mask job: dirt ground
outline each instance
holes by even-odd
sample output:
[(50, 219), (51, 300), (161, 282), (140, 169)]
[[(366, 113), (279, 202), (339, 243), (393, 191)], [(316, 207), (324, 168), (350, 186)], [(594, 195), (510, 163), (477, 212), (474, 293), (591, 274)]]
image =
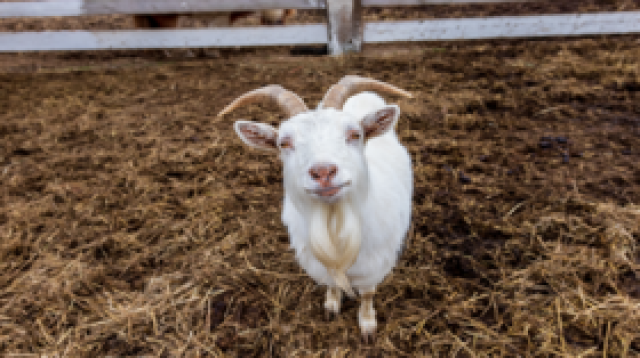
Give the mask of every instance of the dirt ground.
[[(0, 66), (0, 351), (4, 354), (43, 354), (75, 357), (116, 356), (310, 356), (437, 357), (640, 356), (640, 66), (639, 35), (571, 39), (458, 42), (366, 46), (364, 54), (342, 58), (287, 56), (289, 48), (228, 50), (221, 59), (164, 59), (152, 52), (130, 51), (1, 55)], [(236, 96), (266, 84), (279, 83), (315, 106), (329, 86), (348, 73), (387, 81), (416, 94), (414, 99), (393, 99), (403, 109), (398, 132), (413, 157), (415, 176), (414, 225), (404, 254), (377, 294), (378, 338), (374, 345), (361, 344), (357, 322), (357, 302), (345, 299), (343, 313), (333, 322), (323, 321), (324, 292), (297, 266), (280, 219), (282, 167), (275, 156), (247, 149), (235, 135), (231, 123), (239, 118), (277, 123), (284, 119), (271, 105), (253, 105), (220, 119), (215, 115)], [(637, 8), (637, 1), (584, 1), (570, 9), (549, 2), (545, 7), (520, 7), (522, 12), (598, 11)], [(453, 7), (450, 16), (497, 14), (505, 5)], [(372, 11), (366, 16), (412, 17), (407, 9)]]

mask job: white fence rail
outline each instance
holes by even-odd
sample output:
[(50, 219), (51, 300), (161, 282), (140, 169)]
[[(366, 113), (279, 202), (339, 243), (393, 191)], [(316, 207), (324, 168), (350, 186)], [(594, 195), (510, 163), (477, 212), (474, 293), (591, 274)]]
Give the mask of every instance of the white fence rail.
[[(66, 50), (135, 49), (196, 47), (273, 46), (323, 44), (328, 42), (327, 26), (322, 24), (257, 28), (199, 29), (119, 31), (68, 31), (0, 33), (0, 51), (8, 52)], [(472, 40), (476, 39), (554, 36), (573, 36), (599, 34), (619, 34), (633, 32), (640, 32), (640, 12), (608, 13), (573, 15), (561, 15), (518, 17), (500, 17), (469, 19), (455, 19), (396, 22), (376, 22), (364, 24), (363, 38), (365, 43), (375, 43), (408, 41)]]
[[(143, 14), (182, 13), (216, 11), (262, 10), (283, 8), (292, 9), (326, 9), (325, 0), (222, 0), (215, 1), (209, 0), (40, 0), (40, 1), (0, 3), (0, 18), (23, 17), (70, 16), (121, 14)], [(367, 7), (394, 6), (418, 6), (438, 4), (471, 3), (528, 2), (533, 0), (362, 0), (362, 6)]]
[(38, 50), (43, 51), (118, 49), (188, 48), (252, 46), (281, 46), (301, 44), (306, 45), (327, 43), (327, 27), (323, 24), (314, 24), (310, 25), (293, 25), (273, 27), (255, 28), (188, 29), (166, 30), (99, 31), (69, 31), (35, 32), (0, 33), (0, 51), (11, 52), (18, 52)]
[(336, 55), (352, 51), (359, 51), (362, 43), (375, 43), (405, 41), (467, 40), (497, 38), (521, 38), (551, 36), (576, 36), (606, 34), (640, 33), (640, 12), (620, 12), (584, 14), (450, 19), (434, 19), (418, 21), (380, 22), (362, 23), (361, 8), (369, 6), (404, 6), (449, 3), (516, 2), (529, 0), (261, 0), (212, 1), (208, 0), (60, 0), (16, 3), (0, 3), (0, 18), (43, 16), (74, 16), (108, 14), (142, 14), (250, 10), (281, 8), (312, 9), (327, 9), (327, 24), (318, 24), (239, 28), (103, 31), (0, 32), (0, 52), (50, 51), (55, 50), (143, 49), (160, 48), (220, 47), (328, 44), (330, 53)]
[(579, 14), (535, 16), (499, 17), (456, 19), (437, 19), (426, 21), (384, 22), (369, 23), (365, 25), (364, 42), (429, 41), (454, 40), (470, 40), (500, 38), (522, 38), (556, 36), (574, 36), (636, 33), (640, 32), (640, 12), (614, 12), (610, 13)]

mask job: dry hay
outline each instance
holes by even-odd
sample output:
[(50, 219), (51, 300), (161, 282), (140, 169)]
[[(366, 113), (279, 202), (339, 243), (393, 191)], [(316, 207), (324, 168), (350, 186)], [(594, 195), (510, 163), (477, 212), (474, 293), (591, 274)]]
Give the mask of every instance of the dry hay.
[[(640, 253), (638, 248), (640, 188), (640, 80), (637, 63), (640, 53), (635, 35), (599, 39), (431, 44), (410, 55), (358, 56), (341, 60), (318, 58), (302, 62), (264, 58), (256, 60), (218, 60), (138, 64), (118, 69), (65, 68), (50, 73), (0, 74), (0, 136), (0, 352), (75, 356), (412, 356), (640, 356)], [(312, 105), (345, 73), (383, 79), (417, 94), (417, 98), (399, 100), (403, 114), (398, 132), (415, 160), (414, 227), (398, 267), (380, 289), (376, 302), (379, 322), (378, 341), (372, 347), (360, 344), (355, 301), (346, 300), (343, 313), (332, 323), (322, 321), (324, 293), (296, 265), (280, 220), (281, 167), (276, 158), (246, 149), (231, 131), (231, 118), (217, 119), (214, 115), (240, 93), (268, 83), (278, 83), (297, 92)], [(275, 123), (282, 119), (268, 106), (252, 106), (232, 116)]]

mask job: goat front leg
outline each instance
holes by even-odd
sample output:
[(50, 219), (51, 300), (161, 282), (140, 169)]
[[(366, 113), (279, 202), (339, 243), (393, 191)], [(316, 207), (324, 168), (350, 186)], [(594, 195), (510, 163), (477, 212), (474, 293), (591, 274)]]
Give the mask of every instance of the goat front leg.
[(367, 289), (360, 289), (361, 303), (358, 315), (359, 324), (364, 342), (366, 344), (375, 342), (377, 322), (376, 321), (376, 313), (374, 307), (375, 286)]
[(327, 291), (326, 300), (324, 305), (325, 309), (325, 318), (328, 320), (335, 318), (339, 314), (341, 306), (342, 292), (339, 287), (328, 287)]

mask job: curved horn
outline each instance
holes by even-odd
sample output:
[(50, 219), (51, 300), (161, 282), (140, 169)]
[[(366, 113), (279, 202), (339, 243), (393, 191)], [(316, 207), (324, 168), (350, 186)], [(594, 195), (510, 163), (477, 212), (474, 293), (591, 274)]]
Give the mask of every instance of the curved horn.
[(284, 111), (289, 118), (303, 112), (308, 111), (308, 108), (302, 99), (294, 93), (285, 89), (279, 85), (270, 85), (246, 93), (236, 99), (222, 110), (218, 115), (218, 117), (222, 116), (241, 106), (264, 101), (270, 101), (279, 105), (280, 109)]
[(383, 93), (397, 95), (412, 98), (412, 94), (406, 91), (387, 83), (368, 78), (352, 75), (347, 75), (341, 79), (338, 83), (332, 86), (327, 92), (321, 103), (321, 108), (330, 108), (341, 109), (348, 98), (358, 93), (365, 91), (376, 91)]

